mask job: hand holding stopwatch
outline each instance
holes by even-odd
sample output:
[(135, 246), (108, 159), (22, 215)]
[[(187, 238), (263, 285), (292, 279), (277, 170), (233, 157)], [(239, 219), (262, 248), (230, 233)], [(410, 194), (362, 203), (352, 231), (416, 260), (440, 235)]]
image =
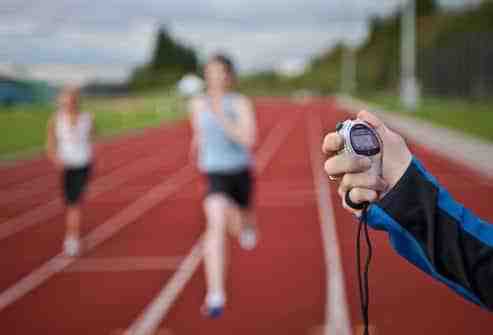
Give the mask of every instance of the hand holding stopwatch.
[[(369, 158), (372, 163), (368, 173), (370, 173), (380, 177), (382, 174), (382, 142), (377, 133), (367, 122), (358, 119), (354, 120), (348, 120), (337, 124), (336, 129), (339, 135), (343, 138), (344, 148), (339, 153), (365, 156)], [(346, 192), (345, 199), (346, 204), (353, 209), (360, 210), (366, 208), (369, 204), (368, 202), (358, 203), (353, 202), (350, 197), (351, 190)]]
[[(338, 133), (343, 139), (344, 147), (338, 154), (360, 155), (368, 157), (371, 161), (371, 165), (367, 172), (381, 178), (382, 172), (382, 142), (376, 131), (367, 123), (361, 120), (348, 120), (337, 124), (336, 129)], [(372, 253), (372, 247), (368, 232), (367, 222), (366, 222), (368, 202), (356, 203), (351, 200), (350, 195), (351, 189), (345, 193), (345, 201), (348, 206), (356, 210), (362, 210), (361, 215), (359, 218), (359, 224), (356, 244), (358, 280), (362, 315), (364, 326), (364, 335), (369, 335), (369, 318), (368, 314), (369, 302), (369, 283), (368, 276)], [(364, 273), (361, 272), (361, 250), (360, 243), (362, 229), (364, 231), (368, 249), (367, 258), (365, 264)]]

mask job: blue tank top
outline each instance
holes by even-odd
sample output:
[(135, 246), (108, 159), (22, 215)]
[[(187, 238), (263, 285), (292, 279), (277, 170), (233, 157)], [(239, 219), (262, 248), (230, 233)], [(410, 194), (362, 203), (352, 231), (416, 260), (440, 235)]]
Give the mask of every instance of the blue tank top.
[[(198, 157), (198, 164), (200, 171), (208, 173), (233, 173), (238, 172), (247, 168), (251, 165), (251, 155), (248, 149), (244, 146), (234, 141), (228, 136), (217, 117), (212, 111), (211, 106), (210, 98), (206, 96), (206, 106), (205, 110), (200, 111), (198, 115), (199, 138)], [(224, 96), (223, 101), (223, 109), (226, 117), (234, 120), (238, 117), (237, 113), (234, 109), (233, 101), (239, 95), (231, 93)]]

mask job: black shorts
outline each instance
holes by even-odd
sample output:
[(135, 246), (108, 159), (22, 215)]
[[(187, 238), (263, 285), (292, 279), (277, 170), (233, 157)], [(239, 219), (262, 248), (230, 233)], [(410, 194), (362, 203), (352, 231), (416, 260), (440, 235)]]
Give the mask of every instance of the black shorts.
[(84, 167), (78, 168), (65, 168), (63, 172), (63, 186), (65, 201), (68, 205), (73, 205), (78, 203), (82, 195), (85, 190), (90, 176), (91, 170), (91, 166), (88, 165)]
[(251, 197), (253, 189), (253, 179), (251, 171), (247, 169), (234, 173), (207, 173), (208, 187), (207, 195), (218, 193), (223, 193), (229, 197), (241, 208), (246, 208), (250, 207)]

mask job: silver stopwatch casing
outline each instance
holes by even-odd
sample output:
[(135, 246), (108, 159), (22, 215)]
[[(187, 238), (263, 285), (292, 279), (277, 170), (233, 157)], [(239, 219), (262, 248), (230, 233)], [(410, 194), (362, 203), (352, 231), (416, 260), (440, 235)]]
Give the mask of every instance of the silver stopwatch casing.
[(364, 121), (356, 119), (357, 120), (347, 120), (337, 125), (337, 133), (343, 138), (344, 144), (344, 148), (339, 153), (346, 152), (352, 154), (370, 157), (377, 156), (381, 157), (382, 147), (382, 143), (380, 137), (370, 124)]
[(337, 133), (343, 138), (344, 144), (344, 148), (339, 151), (339, 154), (347, 154), (365, 156), (371, 160), (372, 164), (368, 172), (380, 176), (382, 175), (382, 142), (378, 134), (371, 125), (364, 121), (356, 119), (357, 120), (347, 120), (337, 125)]

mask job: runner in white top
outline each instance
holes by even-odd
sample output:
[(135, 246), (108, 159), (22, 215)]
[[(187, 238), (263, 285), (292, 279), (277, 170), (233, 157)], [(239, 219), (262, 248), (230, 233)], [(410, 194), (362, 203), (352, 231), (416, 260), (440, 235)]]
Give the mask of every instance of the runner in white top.
[(90, 140), (92, 125), (92, 118), (90, 114), (86, 113), (80, 113), (75, 119), (71, 119), (71, 116), (66, 112), (61, 110), (56, 113), (55, 132), (58, 145), (57, 156), (65, 167), (79, 168), (87, 165), (91, 162), (92, 150)]
[(62, 90), (58, 100), (58, 110), (49, 121), (48, 126), (46, 148), (48, 157), (54, 164), (56, 168), (62, 172), (64, 194), (67, 207), (66, 218), (66, 234), (64, 242), (64, 251), (69, 256), (77, 256), (80, 252), (79, 236), (81, 217), (80, 200), (86, 188), (91, 171), (92, 157), (92, 150), (91, 139), (93, 131), (91, 114), (79, 112), (79, 92), (77, 88), (70, 87)]

